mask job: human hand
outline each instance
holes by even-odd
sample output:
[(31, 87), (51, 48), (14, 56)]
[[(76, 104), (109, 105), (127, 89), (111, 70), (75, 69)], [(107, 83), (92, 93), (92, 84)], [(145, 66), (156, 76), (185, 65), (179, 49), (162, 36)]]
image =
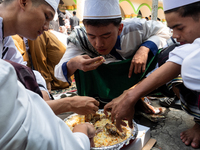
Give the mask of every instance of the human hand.
[(140, 71), (144, 72), (146, 68), (147, 58), (148, 60), (148, 54), (150, 50), (150, 49), (144, 46), (141, 46), (137, 51), (133, 58), (131, 62), (131, 65), (130, 65), (128, 77), (130, 78), (132, 75), (133, 70), (134, 68), (134, 73), (137, 74), (142, 72)]
[(129, 127), (131, 128), (133, 127), (132, 122), (132, 121), (134, 114), (135, 110), (134, 108), (135, 104), (132, 100), (130, 93), (131, 90), (126, 90), (123, 94), (118, 97), (114, 99), (104, 107), (104, 113), (107, 114), (106, 110), (107, 111), (111, 111), (111, 119), (113, 122), (114, 120), (119, 131), (122, 131), (121, 126), (122, 125), (126, 126), (126, 123), (122, 120), (127, 120), (128, 122)]
[(97, 113), (95, 112), (98, 111), (99, 102), (95, 99), (91, 97), (83, 96), (75, 96), (71, 98), (73, 98), (73, 99), (70, 104), (71, 106), (71, 111), (75, 112), (76, 113), (82, 115), (93, 114)]
[(74, 68), (81, 70), (85, 72), (89, 71), (94, 70), (98, 67), (104, 62), (105, 62), (105, 61), (104, 57), (100, 56), (99, 57), (91, 58), (87, 55), (80, 55), (78, 56), (77, 56), (71, 59), (70, 62), (71, 60), (70, 64), (71, 62), (73, 67), (74, 65)]
[(93, 138), (95, 135), (96, 131), (94, 127), (91, 123), (86, 122), (86, 123), (79, 124), (74, 127), (72, 132), (81, 132), (87, 135), (90, 141), (91, 148), (92, 147), (94, 147), (94, 143)]

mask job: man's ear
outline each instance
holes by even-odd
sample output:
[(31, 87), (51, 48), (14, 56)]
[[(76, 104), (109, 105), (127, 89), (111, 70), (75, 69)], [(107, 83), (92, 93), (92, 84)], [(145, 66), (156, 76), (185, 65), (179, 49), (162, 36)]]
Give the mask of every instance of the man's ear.
[(122, 22), (119, 26), (118, 31), (119, 29), (118, 34), (119, 35), (120, 35), (123, 29), (123, 24)]
[(24, 10), (29, 1), (30, 0), (18, 0), (20, 8)]

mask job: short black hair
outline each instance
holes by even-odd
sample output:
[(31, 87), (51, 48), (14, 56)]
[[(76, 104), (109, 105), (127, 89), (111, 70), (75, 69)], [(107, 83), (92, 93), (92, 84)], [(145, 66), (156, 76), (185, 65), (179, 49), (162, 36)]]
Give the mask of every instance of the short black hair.
[(172, 12), (176, 12), (179, 13), (181, 17), (191, 17), (196, 21), (198, 21), (200, 17), (200, 2), (197, 2), (190, 4), (176, 8), (169, 10), (168, 10), (163, 13), (167, 14)]
[(76, 15), (76, 11), (73, 11), (73, 15)]
[(112, 24), (117, 27), (120, 25), (122, 18), (120, 17), (121, 18), (109, 19), (83, 19), (83, 22), (84, 26), (88, 25), (100, 27), (101, 26), (106, 26), (110, 24)]

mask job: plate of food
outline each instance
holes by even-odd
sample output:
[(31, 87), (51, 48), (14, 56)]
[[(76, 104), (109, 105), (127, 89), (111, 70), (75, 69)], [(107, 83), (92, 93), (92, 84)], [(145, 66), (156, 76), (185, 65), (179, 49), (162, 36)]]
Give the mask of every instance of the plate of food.
[(103, 109), (102, 110), (98, 110), (95, 115), (81, 115), (75, 114), (75, 113), (64, 119), (64, 121), (69, 127), (72, 131), (75, 125), (86, 122), (89, 122), (93, 124), (96, 130), (96, 134), (94, 137), (94, 141), (95, 147), (91, 147), (91, 150), (116, 150), (126, 146), (133, 142), (136, 138), (138, 133), (138, 129), (137, 124), (136, 124), (133, 119), (133, 128), (128, 127), (128, 123), (125, 121), (127, 124), (127, 126), (122, 126), (122, 132), (119, 131), (112, 122), (111, 120), (111, 116), (110, 114), (107, 116), (104, 114)]

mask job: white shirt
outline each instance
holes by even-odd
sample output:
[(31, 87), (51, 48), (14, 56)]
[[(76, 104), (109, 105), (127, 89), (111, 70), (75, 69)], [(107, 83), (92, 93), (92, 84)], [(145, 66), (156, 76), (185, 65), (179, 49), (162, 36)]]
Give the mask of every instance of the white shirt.
[(177, 64), (181, 65), (181, 74), (183, 81), (184, 85), (188, 88), (195, 91), (200, 92), (200, 64), (200, 38), (198, 38), (191, 44), (187, 44), (180, 46), (176, 48), (172, 51), (170, 52), (168, 61), (173, 62)]
[(55, 115), (51, 109), (43, 99), (39, 95), (32, 92), (26, 89), (17, 79), (16, 73), (13, 67), (8, 63), (0, 59), (0, 111), (1, 109), (0, 118), (1, 118), (0, 125), (0, 149), (3, 150), (90, 150), (90, 145), (89, 138), (83, 133), (77, 132), (73, 134), (64, 121), (63, 121)]
[(67, 48), (67, 39), (68, 35), (60, 32), (58, 32), (54, 30), (50, 30), (50, 32), (51, 32), (64, 44)]

